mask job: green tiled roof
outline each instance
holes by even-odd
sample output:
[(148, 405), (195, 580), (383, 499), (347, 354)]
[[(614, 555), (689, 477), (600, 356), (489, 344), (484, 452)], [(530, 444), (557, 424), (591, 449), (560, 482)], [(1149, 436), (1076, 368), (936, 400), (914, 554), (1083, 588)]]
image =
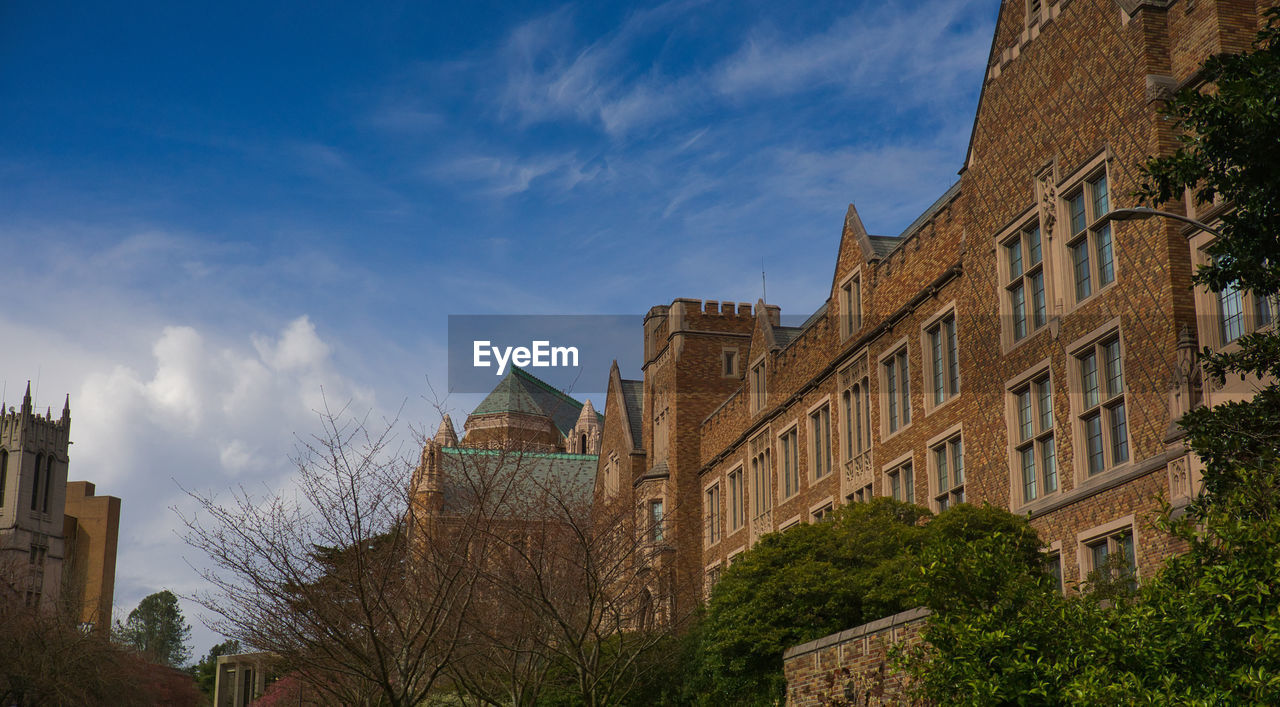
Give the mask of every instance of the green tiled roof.
[(516, 480), (525, 479), (540, 482), (557, 480), (576, 493), (590, 494), (594, 485), (598, 456), (555, 452), (525, 452), (475, 448), (447, 447), (441, 450), (444, 456), (442, 460), (445, 477), (445, 510), (457, 507), (457, 503), (468, 496), (469, 485), (461, 478), (481, 468), (488, 478), (501, 478), (509, 474)]
[(508, 373), (471, 414), (478, 415), (513, 412), (549, 417), (562, 434), (568, 434), (575, 425), (584, 404), (519, 368), (513, 367)]

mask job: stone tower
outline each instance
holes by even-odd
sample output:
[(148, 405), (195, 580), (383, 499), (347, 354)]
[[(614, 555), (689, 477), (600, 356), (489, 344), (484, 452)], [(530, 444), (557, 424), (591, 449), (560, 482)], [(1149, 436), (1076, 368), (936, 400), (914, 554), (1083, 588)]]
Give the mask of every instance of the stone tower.
[(64, 554), (64, 511), (67, 477), (70, 422), (69, 395), (59, 418), (53, 418), (50, 410), (42, 417), (33, 410), (29, 381), (20, 409), (5, 411), (0, 403), (0, 577), (4, 578), (0, 591), (13, 591), (29, 604), (50, 605), (57, 599), (62, 581)]
[(594, 455), (599, 455), (602, 429), (600, 419), (590, 400), (587, 400), (583, 406), (577, 421), (566, 442), (566, 450), (571, 453)]

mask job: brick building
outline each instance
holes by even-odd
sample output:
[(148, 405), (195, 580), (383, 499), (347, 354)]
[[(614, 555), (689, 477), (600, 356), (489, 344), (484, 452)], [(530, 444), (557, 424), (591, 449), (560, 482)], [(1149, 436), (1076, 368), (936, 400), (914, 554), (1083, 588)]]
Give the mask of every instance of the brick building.
[(778, 307), (680, 299), (652, 309), (645, 321), (643, 381), (610, 375), (597, 486), (649, 518), (653, 508), (665, 509), (664, 549), (653, 563), (673, 581), (676, 604), (697, 601), (734, 557), (767, 533), (819, 519), (836, 505), (889, 495), (940, 511), (957, 502), (987, 503), (1027, 516), (1046, 542), (1064, 587), (1082, 579), (1110, 554), (1124, 554), (1142, 578), (1178, 547), (1149, 523), (1164, 498), (1182, 504), (1196, 489), (1195, 461), (1185, 452), (1174, 421), (1192, 406), (1248, 393), (1247, 382), (1229, 390), (1201, 391), (1192, 353), (1201, 345), (1226, 346), (1242, 332), (1271, 323), (1274, 307), (1251, 297), (1192, 292), (1189, 276), (1208, 235), (1169, 220), (1114, 221), (1105, 217), (1113, 209), (1131, 205), (1145, 159), (1174, 149), (1174, 133), (1157, 111), (1171, 91), (1194, 82), (1207, 55), (1247, 49), (1271, 0), (1006, 0), (1001, 5), (970, 143), (958, 180), (905, 230), (894, 236), (873, 235), (850, 205), (835, 258), (827, 296), (801, 326), (782, 326)]
[(444, 415), (436, 434), (425, 443), (420, 462), (410, 479), (414, 511), (426, 515), (451, 514), (466, 495), (467, 482), (463, 477), (469, 474), (498, 474), (510, 481), (526, 475), (548, 478), (555, 477), (584, 488), (588, 494), (597, 463), (602, 421), (591, 402), (582, 403), (519, 368), (514, 367), (473, 411), (464, 422), (464, 435), (460, 440), (449, 415)]

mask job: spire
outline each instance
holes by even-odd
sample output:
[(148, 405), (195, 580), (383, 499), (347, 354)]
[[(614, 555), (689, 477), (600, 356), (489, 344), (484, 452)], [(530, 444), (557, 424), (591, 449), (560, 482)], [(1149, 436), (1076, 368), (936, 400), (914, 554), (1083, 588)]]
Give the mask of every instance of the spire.
[(31, 385), (29, 380), (28, 381), (21, 409), (22, 414), (27, 415), (31, 414), (32, 410)]
[(62, 416), (61, 418), (63, 422), (69, 421), (70, 417), (69, 400), (69, 394), (67, 394), (62, 412)]
[(441, 446), (450, 447), (456, 447), (458, 444), (458, 439), (453, 424), (449, 415), (445, 414), (434, 437), (434, 441)]
[(577, 421), (576, 427), (581, 428), (585, 426), (598, 426), (599, 422), (598, 415), (590, 399), (588, 399), (583, 406)]

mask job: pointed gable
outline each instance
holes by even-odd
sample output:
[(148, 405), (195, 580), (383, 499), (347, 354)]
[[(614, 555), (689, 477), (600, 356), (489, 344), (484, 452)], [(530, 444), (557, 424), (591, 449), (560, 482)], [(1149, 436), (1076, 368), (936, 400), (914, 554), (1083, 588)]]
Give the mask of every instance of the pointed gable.
[(519, 368), (513, 367), (498, 385), (472, 412), (472, 416), (502, 413), (519, 413), (549, 418), (562, 435), (568, 434), (575, 427), (584, 404)]

